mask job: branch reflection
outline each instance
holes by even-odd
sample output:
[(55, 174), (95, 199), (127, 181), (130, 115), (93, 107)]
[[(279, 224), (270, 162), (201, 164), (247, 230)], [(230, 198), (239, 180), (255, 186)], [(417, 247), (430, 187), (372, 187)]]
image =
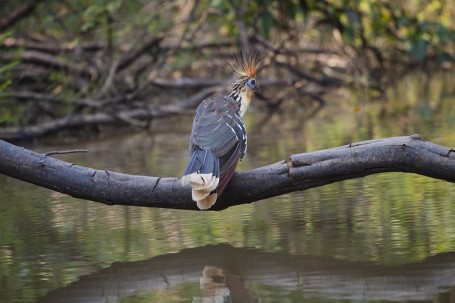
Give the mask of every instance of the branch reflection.
[[(113, 302), (117, 301), (128, 302), (128, 298), (153, 296), (157, 293), (166, 297), (166, 292), (171, 292), (180, 298), (194, 302), (257, 302), (279, 289), (283, 292), (300, 292), (300, 300), (309, 298), (346, 299), (367, 301), (380, 300), (394, 301), (417, 300), (432, 300), (443, 303), (448, 293), (455, 291), (455, 251), (430, 257), (420, 263), (392, 266), (387, 266), (366, 262), (349, 262), (327, 257), (299, 255), (291, 255), (284, 253), (263, 252), (255, 249), (237, 248), (224, 244), (218, 244), (184, 250), (178, 253), (163, 255), (145, 261), (114, 263), (108, 268), (98, 271), (64, 287), (52, 291), (37, 301), (50, 303), (55, 302)], [(181, 290), (181, 285), (185, 285), (185, 291)]]

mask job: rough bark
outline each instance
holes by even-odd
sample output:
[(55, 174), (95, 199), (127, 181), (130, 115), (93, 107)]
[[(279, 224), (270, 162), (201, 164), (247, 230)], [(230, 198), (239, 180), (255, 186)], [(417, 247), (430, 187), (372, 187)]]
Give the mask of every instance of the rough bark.
[[(308, 189), (344, 180), (385, 172), (403, 172), (414, 173), (455, 183), (455, 150), (425, 141), (418, 135), (396, 137), (366, 141), (324, 150), (292, 155), (287, 160), (251, 170), (236, 173), (223, 194), (211, 210), (222, 210), (231, 206), (253, 202), (295, 191)], [(197, 210), (196, 205), (191, 199), (190, 189), (182, 186), (179, 178), (129, 175), (105, 170), (98, 170), (73, 164), (25, 149), (0, 140), (0, 173), (15, 178), (79, 198), (111, 205), (124, 205)]]

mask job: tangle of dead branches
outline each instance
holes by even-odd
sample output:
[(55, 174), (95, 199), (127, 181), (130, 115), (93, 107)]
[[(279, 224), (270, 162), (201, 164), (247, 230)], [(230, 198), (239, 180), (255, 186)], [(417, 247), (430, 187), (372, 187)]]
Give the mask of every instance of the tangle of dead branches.
[[(99, 4), (92, 5), (97, 13), (91, 20), (99, 28), (77, 35), (62, 16), (52, 16), (59, 31), (58, 39), (50, 32), (35, 32), (33, 25), (45, 15), (59, 9), (64, 12), (76, 8), (65, 1), (46, 6), (50, 11), (39, 10), (43, 1), (31, 0), (21, 6), (5, 5), (0, 24), (0, 46), (0, 138), (10, 140), (35, 138), (68, 129), (83, 129), (86, 125), (94, 129), (103, 124), (124, 124), (142, 128), (148, 128), (151, 120), (171, 115), (191, 113), (193, 108), (210, 95), (224, 93), (230, 85), (231, 76), (223, 70), (235, 51), (247, 48), (260, 50), (265, 56), (264, 69), (260, 71), (259, 81), (263, 92), (257, 103), (271, 111), (276, 110), (287, 102), (295, 101), (301, 106), (320, 107), (325, 104), (324, 96), (329, 88), (355, 84), (382, 92), (380, 71), (386, 66), (383, 54), (365, 39), (365, 27), (357, 27), (362, 43), (358, 50), (331, 37), (332, 43), (315, 43), (302, 34), (312, 30), (303, 22), (291, 22), (293, 17), (284, 15), (289, 9), (283, 3), (277, 13), (281, 21), (275, 27), (277, 34), (266, 38), (258, 28), (257, 20), (266, 20), (266, 6), (255, 12), (249, 2), (222, 1), (219, 7), (207, 6), (206, 1), (193, 0), (180, 3), (153, 0), (144, 10), (149, 19), (133, 30), (127, 31), (123, 28), (128, 21), (122, 22), (120, 11), (129, 4), (122, 1), (116, 11)], [(333, 25), (334, 33), (346, 31), (346, 26), (335, 21), (333, 12), (346, 13), (334, 4), (322, 2), (312, 9), (322, 11), (325, 21)], [(234, 17), (231, 24), (225, 23), (238, 34), (221, 36), (217, 27), (223, 14), (232, 12)], [(363, 75), (364, 69), (372, 75), (367, 81), (356, 81), (356, 75)], [(383, 6), (393, 14), (405, 14), (396, 8)], [(309, 8), (302, 4), (298, 8), (307, 15)], [(362, 14), (353, 10), (359, 20), (366, 20)], [(252, 25), (248, 18), (256, 18)]]

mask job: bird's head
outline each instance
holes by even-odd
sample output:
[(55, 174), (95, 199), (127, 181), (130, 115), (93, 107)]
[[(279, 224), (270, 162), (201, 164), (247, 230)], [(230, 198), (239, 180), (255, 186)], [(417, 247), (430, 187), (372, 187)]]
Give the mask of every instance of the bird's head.
[(249, 52), (242, 52), (240, 57), (234, 54), (235, 61), (232, 63), (228, 63), (229, 67), (236, 76), (237, 77), (233, 84), (230, 96), (236, 100), (239, 106), (242, 118), (248, 108), (253, 95), (260, 92), (260, 89), (256, 77), (256, 73), (261, 66), (262, 60), (263, 58), (260, 52), (253, 53)]
[(254, 93), (260, 93), (260, 88), (258, 84), (257, 83), (256, 79), (253, 77), (249, 78), (248, 78), (245, 84), (245, 86), (247, 89), (251, 89)]
[(256, 79), (256, 73), (261, 66), (263, 58), (260, 52), (253, 53), (251, 52), (242, 52), (240, 56), (234, 55), (234, 63), (229, 63), (229, 66), (237, 77), (237, 78), (233, 84), (234, 87), (236, 87), (242, 91), (246, 90), (246, 93), (259, 93), (260, 89), (258, 83)]

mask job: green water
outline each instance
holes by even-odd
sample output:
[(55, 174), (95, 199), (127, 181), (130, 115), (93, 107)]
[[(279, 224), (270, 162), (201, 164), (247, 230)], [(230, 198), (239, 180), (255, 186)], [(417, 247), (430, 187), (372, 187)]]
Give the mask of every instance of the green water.
[[(0, 181), (0, 302), (313, 302), (389, 302), (422, 301), (452, 302), (455, 290), (455, 184), (405, 173), (386, 173), (343, 182), (228, 209), (221, 212), (200, 212), (115, 206), (111, 207), (73, 198), (2, 176)], [(445, 146), (455, 147), (455, 78), (453, 74), (415, 75), (402, 79), (382, 97), (373, 97), (360, 89), (353, 92), (341, 90), (329, 94), (326, 107), (316, 112), (311, 104), (302, 109), (300, 100), (291, 100), (278, 113), (268, 116), (260, 105), (253, 107), (246, 119), (249, 134), (247, 155), (237, 169), (244, 170), (276, 162), (292, 154), (332, 147), (368, 139), (419, 133), (423, 138)], [(73, 149), (88, 149), (90, 153), (58, 156), (66, 161), (99, 169), (155, 176), (180, 176), (187, 161), (187, 143), (192, 116), (154, 121), (150, 132), (123, 130), (114, 135), (90, 136), (84, 139), (70, 137), (51, 139), (25, 147), (38, 151)]]

